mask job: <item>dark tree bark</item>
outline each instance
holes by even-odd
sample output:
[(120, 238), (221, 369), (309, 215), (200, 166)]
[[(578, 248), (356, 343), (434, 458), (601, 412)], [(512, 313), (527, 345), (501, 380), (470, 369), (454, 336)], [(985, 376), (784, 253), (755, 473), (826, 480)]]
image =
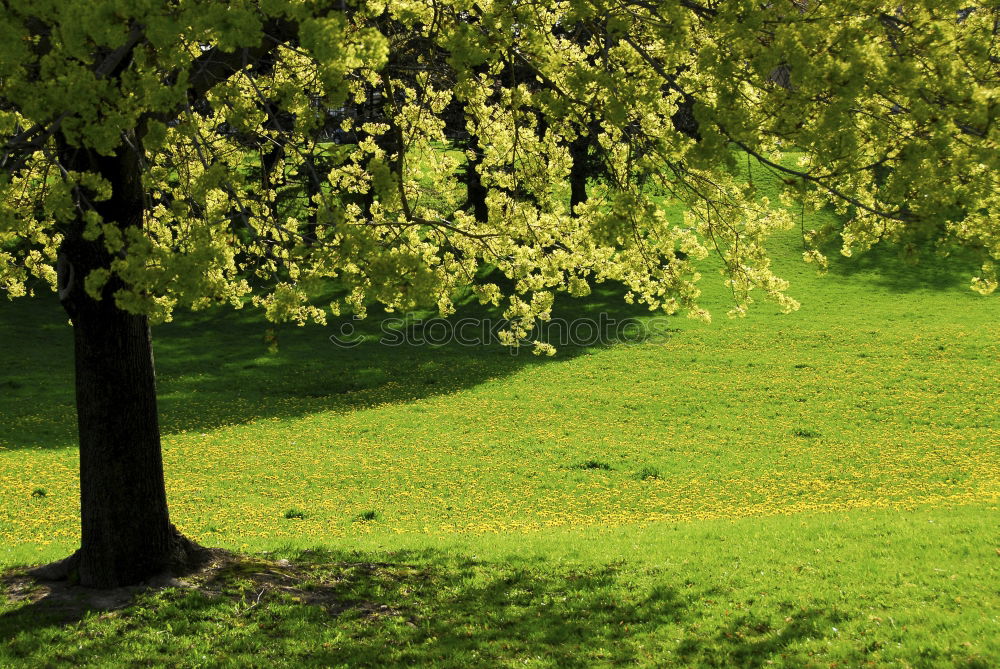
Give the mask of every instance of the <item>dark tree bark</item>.
[(80, 452), (82, 542), (78, 569), (81, 584), (97, 587), (111, 587), (135, 583), (166, 569), (170, 561), (172, 536), (167, 507), (160, 445), (150, 333), (146, 318), (119, 310), (111, 300), (83, 298), (74, 305), (75, 373)]
[(581, 134), (570, 143), (569, 148), (572, 164), (569, 175), (570, 189), (570, 210), (572, 214), (576, 214), (576, 208), (587, 201), (588, 197), (587, 188), (587, 179), (590, 174), (589, 148), (591, 139), (589, 135)]
[[(53, 578), (78, 576), (81, 585), (104, 588), (135, 584), (175, 566), (190, 563), (199, 550), (170, 524), (164, 483), (150, 330), (147, 317), (122, 311), (115, 305), (114, 294), (123, 285), (112, 277), (97, 300), (84, 291), (84, 280), (92, 270), (109, 268), (113, 257), (101, 240), (84, 240), (80, 221), (65, 236), (59, 259), (59, 299), (73, 322), (75, 349), (75, 380), (80, 452), (82, 542), (79, 551), (68, 559), (39, 571), (40, 576)], [(112, 198), (95, 203), (90, 193), (78, 192), (82, 208), (93, 207), (105, 220), (123, 229), (142, 226), (145, 199), (141, 181), (139, 140), (134, 135), (110, 158), (63, 145), (59, 153), (67, 169), (96, 171), (112, 184)]]
[(462, 178), (467, 188), (467, 208), (471, 210), (477, 222), (482, 223), (488, 222), (489, 215), (487, 201), (488, 190), (483, 184), (479, 170), (482, 160), (482, 153), (477, 137), (472, 136), (467, 143), (467, 148), (477, 156), (472, 160), (467, 160)]

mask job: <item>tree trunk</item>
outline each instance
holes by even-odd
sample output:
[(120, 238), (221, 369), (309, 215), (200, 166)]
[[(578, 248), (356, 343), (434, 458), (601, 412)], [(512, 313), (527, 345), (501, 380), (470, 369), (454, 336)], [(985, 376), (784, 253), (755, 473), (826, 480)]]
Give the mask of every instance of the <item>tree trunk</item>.
[(167, 508), (158, 423), (150, 332), (146, 317), (124, 312), (107, 299), (96, 301), (87, 297), (76, 305), (73, 316), (75, 347), (76, 398), (79, 430), (82, 538), (78, 569), (81, 584), (96, 587), (111, 587), (136, 583), (165, 570), (170, 562), (173, 535)]
[(488, 189), (483, 185), (479, 169), (482, 159), (482, 153), (477, 137), (472, 136), (466, 147), (475, 154), (475, 158), (467, 161), (463, 177), (467, 190), (468, 205), (478, 223), (488, 223), (489, 214), (487, 202)]
[(588, 180), (600, 176), (597, 172), (600, 165), (599, 159), (591, 153), (591, 148), (598, 150), (597, 139), (601, 129), (600, 121), (588, 112), (589, 121), (568, 147), (571, 159), (571, 165), (569, 177), (570, 187), (570, 212), (574, 215), (578, 214), (577, 208), (588, 201), (588, 193), (587, 186)]
[(570, 143), (569, 150), (572, 162), (569, 176), (570, 188), (570, 213), (576, 216), (578, 206), (585, 203), (588, 199), (587, 186), (587, 179), (590, 172), (589, 149), (591, 140), (589, 135), (581, 134)]
[[(59, 257), (59, 297), (73, 324), (75, 347), (75, 376), (80, 455), (82, 541), (79, 552), (38, 575), (55, 578), (78, 575), (81, 585), (104, 588), (135, 584), (180, 563), (190, 563), (197, 547), (182, 537), (169, 521), (163, 471), (150, 332), (147, 317), (122, 311), (115, 305), (114, 294), (123, 284), (113, 277), (96, 300), (85, 292), (84, 280), (92, 270), (109, 268), (113, 257), (101, 240), (89, 241), (82, 237), (82, 220), (64, 238)], [(104, 219), (122, 229), (142, 226), (145, 199), (141, 181), (139, 140), (134, 136), (110, 158), (64, 145), (59, 148), (64, 165), (73, 170), (98, 172), (112, 184), (112, 198), (95, 203), (91, 193), (79, 193)]]

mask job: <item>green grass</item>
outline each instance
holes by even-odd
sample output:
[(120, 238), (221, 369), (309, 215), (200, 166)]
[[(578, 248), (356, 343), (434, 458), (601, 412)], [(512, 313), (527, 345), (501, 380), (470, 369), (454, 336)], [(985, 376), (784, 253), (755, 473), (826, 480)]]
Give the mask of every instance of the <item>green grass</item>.
[(317, 551), (282, 550), (212, 571), (198, 589), (174, 588), (142, 595), (127, 609), (115, 611), (51, 601), (9, 609), (0, 616), (0, 660), (5, 666), (62, 664), (228, 666), (403, 666), (415, 664), (446, 666), (599, 666), (617, 664), (732, 666), (942, 666), (992, 667), (997, 659), (996, 552), (982, 541), (997, 530), (985, 507), (946, 510), (860, 512), (667, 524), (642, 528), (564, 530), (509, 539), (467, 537), (441, 548), (410, 536), (389, 552), (364, 539), (361, 553), (340, 545)]
[[(637, 345), (564, 348), (551, 360), (490, 346), (388, 347), (377, 344), (378, 320), (361, 324), (368, 339), (354, 349), (335, 348), (327, 338), (340, 327), (279, 327), (279, 352), (270, 355), (263, 341), (266, 326), (249, 313), (190, 314), (155, 329), (168, 490), (174, 522), (203, 543), (257, 555), (212, 575), (212, 586), (147, 593), (119, 612), (49, 600), (0, 603), (0, 665), (81, 664), (325, 665), (558, 666), (616, 664), (742, 666), (994, 666), (1000, 662), (1000, 353), (998, 301), (967, 290), (971, 267), (930, 261), (912, 268), (887, 250), (849, 261), (834, 258), (830, 275), (820, 278), (798, 260), (799, 240), (791, 233), (774, 241), (779, 274), (789, 278), (803, 309), (786, 317), (762, 303), (745, 319), (729, 322), (720, 280), (706, 272), (704, 301), (717, 315), (712, 326), (674, 317), (652, 325), (659, 335)], [(55, 560), (79, 541), (70, 333), (52, 297), (0, 305), (0, 536), (0, 566)], [(586, 301), (560, 300), (563, 317), (645, 317), (604, 286)], [(485, 312), (467, 304), (458, 316), (481, 317)]]

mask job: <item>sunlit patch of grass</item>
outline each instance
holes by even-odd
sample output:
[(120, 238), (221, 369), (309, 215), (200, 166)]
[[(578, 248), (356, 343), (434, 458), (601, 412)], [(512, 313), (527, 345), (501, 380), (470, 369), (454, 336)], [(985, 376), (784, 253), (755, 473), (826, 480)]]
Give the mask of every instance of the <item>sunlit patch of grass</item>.
[[(236, 548), (252, 548), (261, 541), (309, 536), (319, 542), (350, 536), (506, 534), (558, 527), (600, 527), (849, 509), (903, 509), (930, 504), (944, 507), (995, 501), (1000, 495), (1000, 427), (991, 408), (1000, 405), (1000, 341), (982, 334), (997, 330), (998, 311), (960, 285), (919, 289), (904, 295), (882, 288), (879, 275), (818, 278), (792, 264), (793, 240), (783, 262), (797, 274), (802, 311), (783, 317), (763, 305), (746, 319), (705, 325), (671, 318), (680, 331), (635, 345), (593, 349), (564, 348), (554, 360), (511, 354), (498, 347), (387, 347), (371, 342), (349, 350), (334, 347), (321, 327), (283, 330), (278, 355), (264, 353), (258, 334), (263, 326), (240, 313), (182, 321), (157, 329), (166, 467), (172, 517), (185, 532)], [(57, 305), (38, 301), (4, 304), (3, 334), (27, 345), (0, 351), (0, 368), (17, 375), (23, 387), (0, 404), (0, 560), (63, 554), (79, 540), (77, 464), (72, 444), (72, 391), (69, 341)], [(566, 302), (567, 313), (586, 317), (617, 304), (618, 295), (598, 292), (586, 303)], [(356, 523), (354, 516), (378, 508), (382, 522)], [(291, 506), (309, 512), (292, 523), (283, 516)], [(660, 478), (638, 475), (646, 467)]]

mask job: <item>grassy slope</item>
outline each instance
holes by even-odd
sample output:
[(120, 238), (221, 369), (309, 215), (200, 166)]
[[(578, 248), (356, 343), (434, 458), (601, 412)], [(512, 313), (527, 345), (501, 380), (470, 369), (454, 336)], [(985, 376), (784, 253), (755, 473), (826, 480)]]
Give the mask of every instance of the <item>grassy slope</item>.
[[(704, 279), (707, 305), (716, 306), (717, 322), (709, 327), (678, 317), (657, 325), (666, 334), (634, 347), (564, 348), (553, 361), (513, 355), (494, 347), (385, 347), (370, 341), (348, 351), (328, 343), (329, 329), (282, 328), (280, 352), (269, 356), (260, 342), (264, 327), (248, 314), (190, 316), (156, 330), (169, 488), (175, 522), (205, 543), (247, 551), (271, 550), (306, 562), (312, 587), (353, 605), (342, 612), (295, 604), (250, 578), (231, 573), (226, 593), (215, 598), (169, 592), (124, 614), (92, 615), (71, 629), (45, 625), (45, 606), (8, 606), (0, 621), (9, 659), (116, 661), (136, 653), (149, 659), (244, 656), (264, 665), (293, 656), (323, 664), (431, 661), (455, 665), (527, 662), (539, 665), (636, 661), (718, 664), (809, 663), (990, 664), (1000, 663), (1000, 513), (998, 302), (969, 293), (964, 274), (933, 263), (909, 269), (887, 253), (845, 264), (819, 279), (796, 259), (796, 239), (790, 234), (774, 242), (780, 266), (804, 306), (796, 315), (780, 316), (766, 303), (740, 322), (724, 320), (724, 297), (714, 276)], [(71, 550), (78, 534), (68, 329), (51, 300), (0, 305), (0, 552), (0, 565), (50, 560)], [(633, 315), (609, 289), (582, 303), (566, 303), (563, 316)], [(411, 566), (351, 567), (343, 563), (371, 560)], [(241, 587), (250, 602), (264, 589), (262, 604), (241, 610)], [(300, 554), (313, 546), (334, 552)]]

